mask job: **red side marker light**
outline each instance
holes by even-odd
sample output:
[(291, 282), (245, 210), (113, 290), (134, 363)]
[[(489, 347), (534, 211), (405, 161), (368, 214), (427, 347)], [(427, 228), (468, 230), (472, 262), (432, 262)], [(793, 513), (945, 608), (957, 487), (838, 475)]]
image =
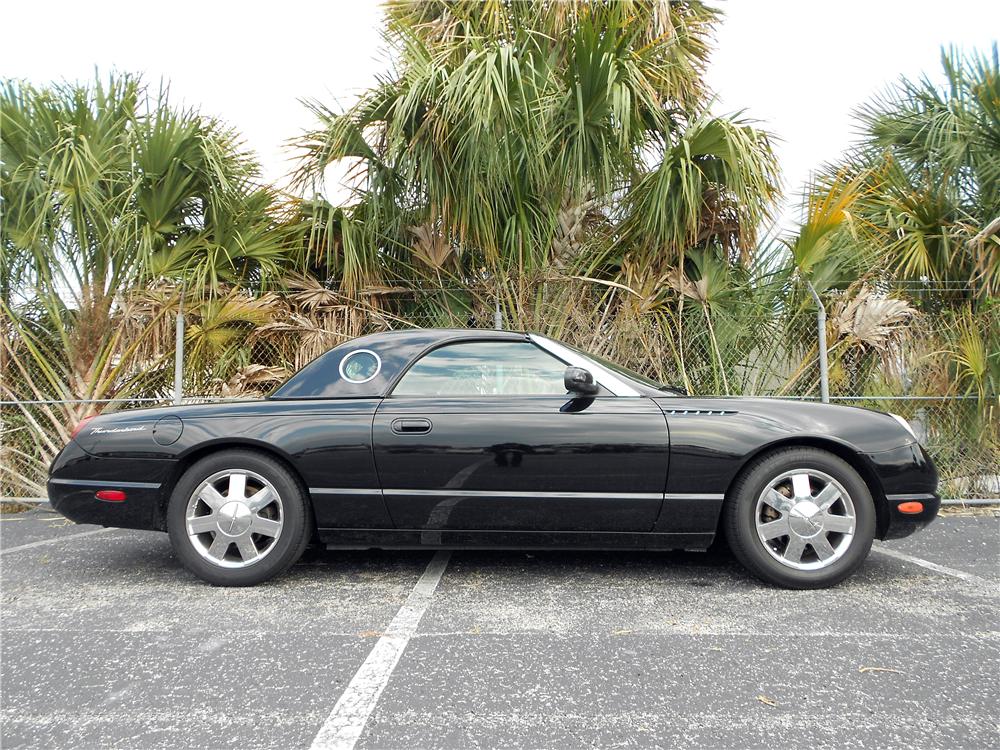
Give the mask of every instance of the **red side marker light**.
[(79, 433), (86, 425), (89, 422), (97, 415), (91, 415), (84, 418), (78, 422), (71, 432), (70, 439), (75, 438)]
[(117, 490), (100, 490), (95, 493), (96, 498), (100, 500), (112, 502), (122, 502), (126, 500), (126, 495), (123, 491)]
[(900, 503), (897, 507), (899, 511), (904, 514), (918, 514), (924, 511), (923, 503), (918, 501), (909, 501)]

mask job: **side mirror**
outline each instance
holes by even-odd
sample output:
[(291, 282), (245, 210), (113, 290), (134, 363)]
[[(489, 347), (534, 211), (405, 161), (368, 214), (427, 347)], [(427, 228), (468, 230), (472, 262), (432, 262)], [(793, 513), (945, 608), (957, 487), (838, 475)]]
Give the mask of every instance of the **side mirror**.
[(599, 393), (599, 387), (594, 381), (592, 374), (587, 369), (571, 366), (566, 368), (564, 375), (564, 385), (567, 391), (575, 396), (593, 396)]

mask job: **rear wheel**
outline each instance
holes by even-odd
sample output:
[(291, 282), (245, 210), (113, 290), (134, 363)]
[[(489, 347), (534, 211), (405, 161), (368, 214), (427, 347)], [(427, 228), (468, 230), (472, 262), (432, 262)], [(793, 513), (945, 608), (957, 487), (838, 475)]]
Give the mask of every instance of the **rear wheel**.
[(182, 564), (197, 576), (215, 585), (232, 586), (254, 585), (282, 573), (299, 559), (310, 537), (311, 515), (298, 482), (282, 464), (266, 455), (250, 451), (225, 451), (207, 457), (194, 464), (177, 483), (168, 505), (167, 522), (171, 543)]
[(846, 462), (827, 451), (802, 447), (782, 449), (761, 457), (747, 467), (734, 484), (726, 501), (723, 520), (726, 537), (736, 557), (753, 573), (770, 583), (789, 588), (821, 588), (836, 584), (854, 572), (868, 555), (875, 532), (875, 510), (870, 491), (856, 471)]

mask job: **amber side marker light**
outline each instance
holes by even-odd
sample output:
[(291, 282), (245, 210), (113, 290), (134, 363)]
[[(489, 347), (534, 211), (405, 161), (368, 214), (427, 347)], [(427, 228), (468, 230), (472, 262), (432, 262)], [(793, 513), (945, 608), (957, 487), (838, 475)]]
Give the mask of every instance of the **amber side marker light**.
[(117, 490), (100, 490), (95, 493), (95, 497), (100, 500), (112, 502), (122, 502), (126, 500), (126, 495), (123, 491)]
[(904, 514), (918, 514), (923, 512), (924, 508), (923, 503), (918, 501), (908, 501), (900, 503), (897, 507), (899, 511)]

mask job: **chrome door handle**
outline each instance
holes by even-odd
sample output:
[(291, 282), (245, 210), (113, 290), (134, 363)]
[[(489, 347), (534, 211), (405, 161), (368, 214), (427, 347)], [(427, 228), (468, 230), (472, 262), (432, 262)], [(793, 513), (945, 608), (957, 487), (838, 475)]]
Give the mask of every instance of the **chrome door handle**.
[(403, 435), (424, 434), (429, 433), (432, 428), (432, 423), (429, 419), (423, 418), (399, 418), (392, 421), (391, 428), (394, 433)]

